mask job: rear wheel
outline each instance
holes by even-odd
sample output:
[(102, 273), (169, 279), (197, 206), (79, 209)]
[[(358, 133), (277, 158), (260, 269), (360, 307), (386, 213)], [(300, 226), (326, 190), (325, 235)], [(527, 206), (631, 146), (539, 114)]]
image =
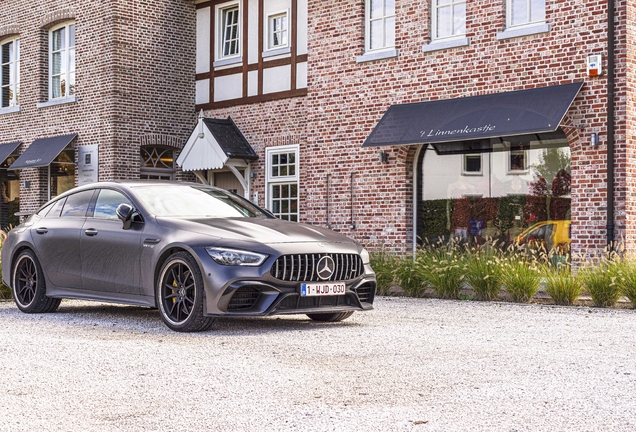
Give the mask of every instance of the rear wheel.
[(203, 280), (199, 267), (191, 255), (185, 252), (179, 252), (170, 256), (163, 265), (161, 269), (156, 291), (158, 307), (161, 316), (166, 325), (172, 330), (182, 332), (190, 332), (203, 331), (210, 328), (215, 319), (203, 316)]
[(15, 303), (22, 312), (29, 313), (45, 313), (54, 311), (60, 306), (61, 299), (51, 298), (46, 296), (46, 282), (39, 262), (32, 251), (27, 249), (20, 253), (17, 258), (13, 270), (12, 281), (12, 285)]
[(355, 311), (348, 311), (346, 312), (332, 313), (306, 314), (309, 318), (315, 321), (328, 322), (338, 322), (346, 319), (350, 317)]

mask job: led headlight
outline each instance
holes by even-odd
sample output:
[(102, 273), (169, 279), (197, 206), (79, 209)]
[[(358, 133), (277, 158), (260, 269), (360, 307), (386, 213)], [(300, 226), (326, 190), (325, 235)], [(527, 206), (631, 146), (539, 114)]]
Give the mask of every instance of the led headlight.
[(209, 247), (205, 249), (215, 262), (222, 265), (235, 266), (260, 266), (268, 257), (268, 255), (254, 252), (233, 249), (212, 247)]
[(369, 252), (365, 249), (363, 249), (360, 253), (360, 254), (363, 264), (369, 264), (370, 262), (370, 257)]

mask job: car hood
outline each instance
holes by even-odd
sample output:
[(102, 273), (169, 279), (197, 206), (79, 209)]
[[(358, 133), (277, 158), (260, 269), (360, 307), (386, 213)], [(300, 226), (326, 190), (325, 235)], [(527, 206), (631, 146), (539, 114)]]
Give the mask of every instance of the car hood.
[(277, 219), (243, 218), (216, 218), (194, 219), (156, 217), (157, 223), (163, 226), (231, 240), (256, 242), (265, 244), (318, 242), (331, 243), (341, 243), (356, 244), (353, 240), (343, 235), (327, 229), (299, 223), (284, 221)]

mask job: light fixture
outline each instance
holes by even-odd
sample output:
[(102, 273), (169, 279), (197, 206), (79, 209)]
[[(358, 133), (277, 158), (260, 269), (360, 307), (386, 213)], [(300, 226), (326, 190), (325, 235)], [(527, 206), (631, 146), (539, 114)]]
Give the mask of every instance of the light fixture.
[(379, 155), (379, 161), (382, 163), (388, 163), (389, 156), (388, 153), (384, 152), (380, 152)]
[(590, 145), (594, 147), (598, 146), (599, 142), (599, 140), (598, 133), (594, 132), (593, 132), (591, 133), (590, 134)]

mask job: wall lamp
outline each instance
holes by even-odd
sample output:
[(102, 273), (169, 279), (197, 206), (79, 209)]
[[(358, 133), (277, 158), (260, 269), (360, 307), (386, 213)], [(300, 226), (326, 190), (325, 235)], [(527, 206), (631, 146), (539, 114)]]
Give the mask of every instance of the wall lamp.
[(590, 145), (594, 147), (598, 146), (599, 144), (599, 140), (598, 133), (594, 132), (593, 132), (591, 133), (590, 134)]
[(380, 152), (379, 155), (379, 161), (382, 163), (388, 163), (389, 156), (388, 153), (384, 152)]

